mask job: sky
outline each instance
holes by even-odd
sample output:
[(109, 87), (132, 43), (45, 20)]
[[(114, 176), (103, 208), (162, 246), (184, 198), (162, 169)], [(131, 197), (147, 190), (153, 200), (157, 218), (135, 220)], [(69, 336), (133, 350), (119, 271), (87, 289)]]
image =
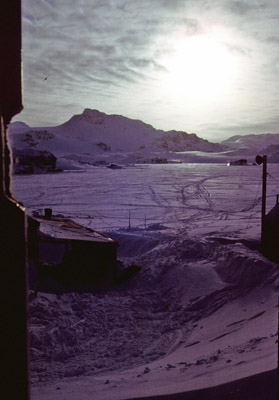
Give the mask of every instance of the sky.
[(51, 0), (22, 0), (22, 24), (23, 96), (24, 110), (13, 120), (20, 120), (33, 127), (59, 125), (70, 119), (72, 115), (82, 113), (85, 108), (97, 109), (108, 114), (119, 114), (148, 123), (159, 129), (185, 131), (213, 141), (218, 141), (237, 134), (266, 133), (279, 133), (278, 121), (279, 85), (279, 0)]

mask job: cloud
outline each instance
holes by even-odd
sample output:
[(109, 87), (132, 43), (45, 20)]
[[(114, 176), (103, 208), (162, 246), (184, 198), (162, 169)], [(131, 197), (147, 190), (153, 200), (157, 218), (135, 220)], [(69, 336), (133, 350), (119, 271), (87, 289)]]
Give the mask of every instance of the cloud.
[(260, 3), (260, 5), (256, 0), (252, 2), (242, 1), (244, 0), (241, 1), (231, 1), (227, 3), (227, 8), (233, 12), (233, 13), (238, 15), (249, 14), (253, 11), (258, 9), (262, 9), (266, 6)]
[(151, 12), (142, 25), (143, 10), (136, 9), (132, 16), (123, 18), (123, 13), (121, 9), (115, 12), (115, 4), (125, 8), (127, 3), (123, 2), (104, 1), (68, 2), (67, 7), (61, 1), (51, 8), (47, 1), (35, 1), (27, 0), (23, 12), (24, 17), (23, 21), (24, 41), (23, 51), (25, 92), (35, 97), (41, 93), (41, 82), (44, 76), (50, 75), (46, 87), (49, 91), (44, 95), (51, 98), (50, 92), (56, 101), (62, 96), (54, 96), (58, 92), (62, 93), (64, 85), (72, 87), (73, 97), (84, 95), (83, 87), (87, 86), (88, 92), (95, 93), (109, 86), (112, 93), (112, 88), (116, 88), (116, 93), (120, 94), (120, 87), (124, 90), (125, 86), (144, 81), (149, 78), (149, 74), (158, 71), (163, 71), (164, 67), (157, 62), (155, 53), (156, 49), (152, 49), (152, 42), (162, 29), (160, 16)]
[(208, 131), (208, 136), (216, 139), (217, 140), (227, 138), (236, 135), (256, 134), (265, 133), (275, 133), (279, 134), (278, 125), (278, 118), (274, 117), (264, 121), (261, 123), (247, 123), (246, 125), (242, 124), (237, 124), (237, 123), (229, 125), (224, 124), (220, 125), (216, 124), (210, 126), (208, 125), (205, 126), (204, 131), (205, 136), (207, 136), (206, 134)]
[(266, 38), (266, 42), (270, 43), (271, 44), (277, 45), (278, 47), (279, 43), (279, 36), (269, 36)]
[[(265, 89), (273, 99), (275, 95), (269, 88), (275, 83), (267, 81), (275, 76), (275, 58), (278, 45), (277, 17), (271, 0), (237, 1), (217, 0), (37, 0), (22, 0), (23, 36), (24, 96), (30, 119), (33, 111), (33, 119), (39, 119), (49, 103), (49, 109), (60, 109), (59, 123), (68, 118), (69, 109), (75, 113), (76, 108), (90, 107), (93, 102), (102, 104), (104, 112), (113, 109), (117, 113), (129, 103), (129, 109), (135, 118), (140, 109), (139, 118), (144, 120), (144, 113), (148, 114), (152, 124), (152, 108), (160, 104), (160, 109), (156, 111), (156, 121), (160, 121), (162, 129), (164, 123), (168, 118), (166, 109), (174, 116), (177, 108), (183, 109), (183, 105), (178, 104), (178, 99), (170, 98), (169, 93), (155, 92), (161, 84), (159, 80), (167, 74), (166, 68), (161, 59), (173, 56), (176, 41), (182, 40), (195, 35), (204, 35), (220, 30), (220, 40), (229, 52), (249, 68), (253, 68), (253, 95), (259, 91), (258, 82), (262, 82), (260, 89)], [(185, 112), (185, 127), (181, 116), (180, 125), (172, 128), (188, 130), (187, 125), (190, 115)], [(248, 90), (252, 84), (245, 81), (244, 73), (240, 85)], [(67, 110), (63, 111), (63, 104), (67, 104)], [(222, 36), (223, 32), (229, 32), (228, 36)], [(48, 75), (47, 81), (42, 82), (43, 78)], [(220, 118), (224, 112), (220, 109)], [(129, 95), (134, 99), (131, 103)]]
[(243, 47), (239, 45), (236, 44), (224, 43), (229, 52), (231, 52), (231, 53), (245, 57), (250, 57), (252, 52), (252, 50), (251, 48)]

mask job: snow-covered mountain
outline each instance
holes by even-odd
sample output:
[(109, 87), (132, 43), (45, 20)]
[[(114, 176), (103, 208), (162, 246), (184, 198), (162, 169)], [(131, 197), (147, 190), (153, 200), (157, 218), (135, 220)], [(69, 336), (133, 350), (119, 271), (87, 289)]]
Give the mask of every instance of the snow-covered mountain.
[(135, 120), (119, 115), (108, 115), (97, 110), (85, 109), (82, 114), (75, 115), (62, 125), (53, 127), (40, 127), (33, 128), (21, 122), (14, 122), (9, 125), (9, 130), (13, 147), (19, 149), (32, 149), (52, 152), (58, 159), (58, 167), (67, 168), (69, 162), (72, 168), (74, 163), (79, 164), (100, 164), (119, 163), (123, 164), (159, 162), (166, 160), (179, 160), (183, 162), (226, 162), (240, 158), (246, 158), (251, 163), (257, 153), (269, 155), (269, 162), (279, 162), (279, 134), (262, 134), (240, 135), (234, 136), (220, 143), (212, 143), (199, 137), (195, 134), (189, 134), (185, 132), (172, 130), (168, 131), (159, 130), (139, 120)]
[(31, 129), (29, 125), (28, 125), (23, 122), (19, 121), (15, 121), (9, 125), (9, 130), (13, 133), (23, 133)]
[(13, 146), (20, 149), (28, 147), (40, 150), (47, 150), (58, 156), (71, 154), (96, 155), (120, 152), (128, 153), (131, 152), (139, 152), (140, 154), (164, 152), (189, 151), (195, 150), (207, 152), (217, 152), (222, 150), (221, 146), (200, 138), (195, 134), (190, 134), (180, 131), (168, 131), (158, 130), (147, 124), (139, 120), (134, 120), (118, 115), (109, 115), (95, 110), (85, 109), (82, 114), (73, 116), (69, 121), (57, 127), (35, 128), (31, 128), (21, 123), (12, 123), (9, 128), (12, 138)]
[(274, 134), (266, 133), (268, 134), (263, 134), (237, 135), (230, 138), (221, 142), (222, 146), (226, 147), (227, 151), (226, 154), (232, 158), (239, 157), (250, 159), (252, 156), (253, 160), (257, 154), (264, 154), (268, 156), (268, 163), (279, 163), (279, 134)]
[(274, 145), (279, 145), (279, 134), (272, 134), (269, 133), (265, 134), (261, 134), (239, 135), (233, 136), (221, 142), (221, 145), (226, 146), (232, 149), (243, 150), (249, 150), (253, 151), (257, 150), (264, 149), (269, 146)]

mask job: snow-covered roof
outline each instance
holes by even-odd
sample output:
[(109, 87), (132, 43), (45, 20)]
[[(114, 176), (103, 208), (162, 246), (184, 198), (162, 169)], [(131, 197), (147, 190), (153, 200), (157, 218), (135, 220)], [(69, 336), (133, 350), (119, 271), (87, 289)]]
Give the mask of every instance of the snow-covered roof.
[(83, 226), (79, 224), (72, 220), (63, 218), (53, 217), (49, 219), (45, 218), (35, 218), (40, 223), (39, 230), (41, 233), (55, 239), (77, 240), (80, 241), (116, 243), (116, 241), (103, 233), (95, 231), (89, 228)]
[(278, 223), (279, 219), (279, 203), (278, 203), (271, 209), (265, 217), (265, 221), (268, 222), (277, 221)]

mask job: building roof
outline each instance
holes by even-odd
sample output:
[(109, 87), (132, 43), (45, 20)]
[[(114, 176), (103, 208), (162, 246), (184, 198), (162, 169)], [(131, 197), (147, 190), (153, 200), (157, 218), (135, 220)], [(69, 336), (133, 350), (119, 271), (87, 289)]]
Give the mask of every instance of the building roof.
[(279, 203), (278, 203), (266, 214), (265, 219), (266, 222), (270, 222), (275, 221), (279, 222)]
[(74, 221), (70, 219), (64, 218), (59, 218), (55, 217), (49, 218), (41, 217), (43, 218), (32, 218), (40, 223), (39, 230), (42, 234), (54, 239), (69, 240), (85, 241), (92, 242), (117, 243), (116, 241), (105, 234), (100, 232), (95, 231), (91, 229), (81, 225)]

